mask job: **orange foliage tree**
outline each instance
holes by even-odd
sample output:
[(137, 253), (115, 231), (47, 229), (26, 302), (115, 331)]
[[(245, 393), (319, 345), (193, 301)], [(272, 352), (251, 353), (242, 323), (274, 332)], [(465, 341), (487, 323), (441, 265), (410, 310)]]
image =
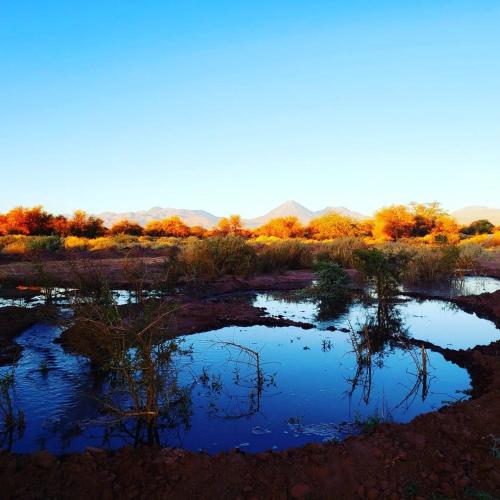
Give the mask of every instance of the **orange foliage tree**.
[(167, 218), (160, 221), (151, 221), (145, 226), (144, 233), (149, 236), (157, 236), (186, 237), (190, 235), (190, 228), (183, 222), (181, 218), (177, 216), (172, 216), (174, 217)]
[(289, 238), (300, 237), (304, 235), (304, 228), (296, 216), (288, 216), (287, 217), (283, 217), (272, 219), (267, 223), (255, 230), (255, 235), (270, 236), (281, 238)]
[(158, 220), (154, 220), (147, 223), (144, 229), (144, 233), (148, 236), (157, 237), (164, 236), (163, 226), (162, 225), (162, 221)]
[(437, 242), (448, 243), (457, 243), (460, 239), (460, 227), (456, 220), (450, 216), (445, 214), (440, 216), (436, 218), (433, 229), (430, 234), (432, 235), (433, 241)]
[(120, 221), (119, 221), (111, 226), (110, 233), (114, 235), (119, 234), (124, 234), (136, 236), (141, 236), (144, 231), (143, 227), (137, 223), (125, 219)]
[(239, 235), (242, 233), (243, 229), (241, 218), (239, 215), (230, 215), (229, 218), (223, 217), (219, 222), (217, 226), (217, 233), (224, 235)]
[(415, 221), (412, 232), (412, 236), (422, 237), (432, 233), (439, 218), (445, 216), (446, 212), (443, 210), (438, 202), (424, 203), (419, 204), (414, 202), (410, 203), (410, 210), (414, 217)]
[(182, 221), (180, 217), (175, 216), (162, 220), (162, 226), (166, 236), (181, 237), (186, 237), (190, 235), (190, 228)]
[(91, 238), (102, 236), (106, 233), (106, 229), (103, 224), (103, 220), (99, 218), (89, 215), (84, 211), (80, 210), (76, 210), (73, 215), (68, 221), (68, 235)]
[(319, 240), (330, 239), (342, 237), (357, 236), (362, 233), (356, 222), (351, 218), (335, 212), (330, 212), (318, 218), (311, 220), (306, 230), (306, 234), (311, 238)]
[(406, 206), (402, 205), (393, 205), (381, 209), (375, 213), (373, 228), (373, 236), (379, 239), (396, 240), (405, 237), (411, 237), (415, 223), (415, 216), (410, 212)]
[(58, 215), (53, 218), (52, 222), (52, 226), (55, 234), (59, 235), (60, 236), (65, 236), (69, 235), (69, 225), (68, 220), (65, 216), (61, 215)]
[(5, 234), (42, 235), (49, 235), (54, 233), (54, 229), (52, 225), (53, 216), (44, 210), (42, 206), (38, 206), (31, 208), (27, 208), (20, 206), (12, 209), (0, 219), (0, 233)]
[(0, 214), (0, 236), (7, 234), (7, 219), (6, 215), (2, 214)]
[(190, 235), (196, 237), (200, 238), (204, 238), (207, 234), (208, 233), (207, 229), (201, 226), (198, 225), (190, 227)]

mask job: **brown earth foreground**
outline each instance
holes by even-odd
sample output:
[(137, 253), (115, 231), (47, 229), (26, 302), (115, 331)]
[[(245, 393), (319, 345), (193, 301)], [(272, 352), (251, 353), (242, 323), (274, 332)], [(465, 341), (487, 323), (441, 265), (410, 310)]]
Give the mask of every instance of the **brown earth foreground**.
[[(436, 498), (496, 498), (500, 496), (500, 341), (465, 351), (440, 350), (446, 358), (468, 369), (473, 382), (473, 398), (418, 417), (408, 424), (384, 424), (377, 426), (371, 434), (352, 437), (339, 444), (316, 444), (286, 451), (251, 454), (235, 451), (212, 456), (168, 448), (123, 449), (113, 452), (89, 448), (85, 453), (56, 457), (44, 451), (27, 456), (0, 452), (0, 498), (233, 498), (248, 499), (271, 498), (370, 498)], [(191, 312), (181, 320), (184, 331), (191, 325), (192, 332), (214, 326), (210, 321), (218, 321), (221, 325), (247, 321), (245, 317), (264, 324), (270, 320), (257, 312), (247, 312), (238, 305), (232, 311), (218, 301), (192, 301)], [(454, 301), (464, 309), (490, 319), (500, 326), (500, 291), (490, 294), (458, 298)], [(200, 324), (204, 316), (207, 324)]]

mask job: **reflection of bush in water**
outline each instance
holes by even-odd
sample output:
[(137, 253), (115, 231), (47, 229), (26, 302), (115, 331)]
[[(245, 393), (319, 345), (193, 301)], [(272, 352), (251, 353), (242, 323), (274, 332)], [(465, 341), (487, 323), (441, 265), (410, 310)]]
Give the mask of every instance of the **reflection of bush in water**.
[[(276, 373), (265, 373), (260, 356), (260, 352), (238, 343), (227, 341), (218, 341), (211, 343), (210, 348), (218, 347), (223, 349), (228, 353), (224, 364), (232, 367), (231, 383), (227, 380), (223, 382), (222, 374), (214, 373), (210, 374), (206, 367), (203, 367), (198, 378), (209, 399), (209, 412), (211, 416), (226, 419), (237, 419), (250, 416), (260, 411), (261, 399), (264, 391), (268, 388), (276, 387)], [(218, 406), (218, 400), (224, 400), (224, 408)]]
[(314, 301), (317, 307), (316, 320), (321, 321), (334, 320), (348, 313), (349, 309), (353, 302), (353, 299), (350, 297), (342, 297), (344, 298), (330, 299), (318, 299)]
[[(414, 369), (414, 373), (408, 370), (409, 374), (414, 375), (416, 381), (408, 390), (408, 394), (392, 409), (396, 409), (403, 405), (410, 406), (421, 388), (422, 401), (426, 399), (429, 391), (430, 379), (428, 375), (428, 356), (424, 345), (418, 346), (411, 342), (408, 330), (404, 325), (399, 311), (392, 305), (378, 303), (377, 313), (366, 317), (364, 324), (358, 325), (356, 329), (351, 326), (349, 333), (350, 339), (356, 359), (357, 367), (354, 375), (349, 381), (352, 387), (348, 393), (350, 398), (357, 388), (361, 388), (362, 399), (367, 405), (370, 399), (372, 386), (372, 367), (382, 368), (384, 364), (384, 357), (396, 349), (400, 349), (409, 353)], [(383, 313), (378, 310), (382, 307), (386, 308)], [(387, 409), (389, 415), (391, 410)]]
[(10, 450), (15, 440), (23, 436), (25, 426), (24, 412), (20, 409), (16, 409), (14, 399), (15, 373), (14, 367), (0, 374), (0, 446)]
[(171, 427), (180, 421), (187, 425), (190, 413), (190, 388), (178, 387), (176, 362), (180, 358), (190, 354), (190, 350), (182, 347), (180, 339), (169, 339), (169, 326), (176, 308), (171, 302), (151, 298), (141, 293), (134, 294), (134, 302), (125, 306), (118, 306), (115, 296), (106, 281), (100, 279), (89, 285), (85, 283), (79, 287), (80, 293), (75, 294), (72, 304), (74, 316), (69, 322), (74, 331), (72, 337), (78, 351), (91, 359), (95, 371), (104, 377), (102, 405), (108, 416), (105, 421), (126, 432), (134, 427), (133, 436), (136, 441), (159, 442), (159, 427)]

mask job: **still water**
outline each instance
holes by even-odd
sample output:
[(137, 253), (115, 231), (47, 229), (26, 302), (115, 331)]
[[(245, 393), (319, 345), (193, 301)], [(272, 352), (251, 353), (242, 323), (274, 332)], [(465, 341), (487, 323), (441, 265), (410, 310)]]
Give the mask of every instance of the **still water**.
[[(244, 328), (230, 327), (183, 337), (178, 340), (188, 352), (176, 357), (168, 374), (179, 390), (170, 401), (169, 411), (154, 430), (154, 439), (164, 446), (175, 446), (212, 453), (237, 447), (249, 451), (295, 447), (308, 442), (322, 442), (361, 432), (364, 422), (376, 419), (406, 423), (418, 415), (469, 396), (470, 378), (467, 371), (448, 361), (440, 354), (428, 349), (425, 353), (425, 375), (422, 370), (424, 353), (404, 339), (422, 339), (442, 347), (461, 349), (498, 340), (500, 331), (490, 322), (464, 312), (443, 301), (420, 301), (403, 298), (393, 309), (397, 337), (389, 337), (367, 349), (361, 345), (357, 332), (375, 315), (376, 305), (355, 301), (326, 319), (316, 305), (281, 294), (258, 294), (253, 299), (255, 305), (266, 308), (270, 314), (314, 323), (315, 329), (305, 330), (295, 327), (274, 328), (258, 326)], [(133, 419), (118, 421), (104, 411), (103, 402), (109, 388), (109, 380), (93, 374), (86, 358), (67, 353), (54, 341), (61, 332), (58, 326), (40, 323), (25, 331), (16, 341), (23, 346), (23, 353), (16, 367), (12, 399), (15, 408), (24, 414), (25, 426), (22, 432), (4, 433), (1, 446), (20, 452), (48, 449), (56, 454), (84, 450), (87, 446), (116, 448), (129, 444), (138, 444), (147, 434), (141, 422)], [(1, 367), (0, 373), (8, 373), (11, 367)]]

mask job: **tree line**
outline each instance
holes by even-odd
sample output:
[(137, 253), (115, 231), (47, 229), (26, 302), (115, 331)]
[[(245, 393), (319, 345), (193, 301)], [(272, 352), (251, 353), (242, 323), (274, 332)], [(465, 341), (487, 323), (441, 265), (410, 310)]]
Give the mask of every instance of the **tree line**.
[(244, 228), (240, 215), (232, 215), (221, 219), (216, 227), (209, 229), (199, 226), (189, 226), (178, 216), (148, 222), (144, 227), (134, 221), (122, 220), (106, 228), (102, 219), (77, 209), (71, 217), (50, 214), (41, 205), (30, 208), (19, 206), (0, 216), (0, 235), (22, 235), (31, 236), (54, 235), (63, 237), (70, 236), (92, 238), (122, 234), (137, 236), (164, 237), (207, 237), (219, 235), (236, 235), (248, 238), (261, 236), (284, 238), (305, 238), (319, 240), (333, 239), (340, 237), (370, 237), (380, 240), (397, 240), (403, 238), (422, 238), (434, 242), (457, 242), (462, 235), (488, 234), (495, 231), (495, 226), (487, 220), (478, 220), (467, 226), (460, 226), (455, 219), (442, 209), (439, 203), (412, 203), (408, 205), (392, 205), (378, 210), (371, 219), (359, 220), (334, 212), (328, 213), (312, 220), (307, 224), (302, 224), (297, 217), (291, 216), (276, 218), (253, 230)]

